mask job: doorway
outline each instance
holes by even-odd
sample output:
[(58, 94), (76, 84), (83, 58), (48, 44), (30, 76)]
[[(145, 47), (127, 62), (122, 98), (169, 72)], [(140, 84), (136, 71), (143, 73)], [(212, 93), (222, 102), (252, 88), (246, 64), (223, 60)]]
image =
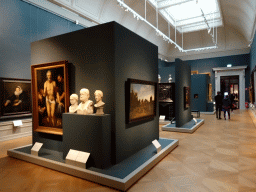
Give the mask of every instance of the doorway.
[(220, 79), (220, 90), (223, 96), (224, 95), (229, 95), (233, 94), (234, 98), (235, 106), (238, 110), (239, 106), (239, 76), (237, 75), (233, 75), (235, 76), (221, 76)]

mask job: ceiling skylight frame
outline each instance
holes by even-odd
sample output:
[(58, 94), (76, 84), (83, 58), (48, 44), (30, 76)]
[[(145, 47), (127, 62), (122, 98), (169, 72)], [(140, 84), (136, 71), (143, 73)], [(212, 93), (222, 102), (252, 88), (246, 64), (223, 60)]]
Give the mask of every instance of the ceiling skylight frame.
[[(204, 15), (204, 20), (208, 26), (208, 32), (212, 37), (213, 43), (216, 45), (206, 47), (190, 49), (183, 49), (183, 28), (181, 28), (182, 38), (182, 47), (180, 46), (176, 43), (177, 29), (176, 25), (174, 25), (175, 29), (175, 40), (173, 41), (170, 37), (170, 31), (169, 32), (169, 37), (162, 32), (158, 29), (158, 17), (159, 11), (158, 13), (158, 8), (155, 7), (153, 0), (145, 0), (145, 18), (143, 17), (135, 11), (124, 2), (124, 0), (117, 0), (118, 4), (120, 7), (125, 9), (125, 11), (130, 12), (133, 14), (134, 18), (138, 19), (136, 20), (141, 20), (148, 24), (150, 26), (155, 29), (157, 37), (158, 36), (162, 36), (164, 41), (168, 41), (167, 42), (175, 45), (175, 48), (177, 48), (182, 52), (199, 51), (213, 49), (219, 48), (217, 46), (217, 27), (209, 27), (209, 26), (206, 19)], [(148, 2), (152, 4), (156, 11), (156, 17), (157, 25), (156, 27), (149, 22), (146, 18), (146, 2)], [(170, 26), (170, 22), (164, 17), (163, 18), (167, 21), (169, 30), (170, 30)], [(199, 1), (197, 0), (182, 0), (185, 1)], [(156, 0), (159, 1), (167, 1), (165, 0)], [(216, 0), (218, 4), (219, 6), (218, 0)], [(177, 22), (175, 21), (174, 21), (175, 23)]]

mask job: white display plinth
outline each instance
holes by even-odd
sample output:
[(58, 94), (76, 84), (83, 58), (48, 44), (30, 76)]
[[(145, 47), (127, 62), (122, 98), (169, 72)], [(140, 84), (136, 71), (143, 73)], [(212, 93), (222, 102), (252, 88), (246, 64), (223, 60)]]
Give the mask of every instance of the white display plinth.
[(157, 151), (158, 154), (160, 152), (162, 148), (160, 144), (157, 140), (153, 140), (155, 141), (152, 141), (153, 145), (156, 147)]
[(39, 151), (43, 145), (43, 143), (36, 142), (32, 148), (31, 149), (31, 155), (39, 156), (38, 155)]

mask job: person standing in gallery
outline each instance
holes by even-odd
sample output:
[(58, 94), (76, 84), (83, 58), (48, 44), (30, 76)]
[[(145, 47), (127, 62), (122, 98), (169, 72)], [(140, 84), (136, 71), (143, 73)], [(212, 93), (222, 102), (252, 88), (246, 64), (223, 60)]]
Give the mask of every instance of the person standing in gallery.
[(225, 121), (226, 119), (226, 111), (228, 113), (228, 117), (230, 120), (230, 109), (231, 103), (230, 99), (228, 95), (226, 95), (222, 102), (223, 102), (224, 115)]
[(230, 95), (231, 107), (231, 111), (233, 114), (234, 104), (235, 104), (234, 101), (235, 97), (234, 94), (232, 94)]
[(217, 119), (221, 119), (222, 104), (222, 100), (223, 98), (221, 94), (221, 92), (217, 92), (217, 95), (215, 96), (216, 110), (216, 117)]

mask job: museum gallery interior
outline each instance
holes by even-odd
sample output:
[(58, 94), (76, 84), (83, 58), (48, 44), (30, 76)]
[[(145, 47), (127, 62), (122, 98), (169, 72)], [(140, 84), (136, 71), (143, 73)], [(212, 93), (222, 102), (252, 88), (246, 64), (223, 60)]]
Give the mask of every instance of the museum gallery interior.
[(197, 191), (256, 191), (256, 42), (255, 38), (256, 22), (256, 0), (96, 0), (92, 1), (64, 0), (1, 0), (0, 5), (0, 157), (0, 191)]

